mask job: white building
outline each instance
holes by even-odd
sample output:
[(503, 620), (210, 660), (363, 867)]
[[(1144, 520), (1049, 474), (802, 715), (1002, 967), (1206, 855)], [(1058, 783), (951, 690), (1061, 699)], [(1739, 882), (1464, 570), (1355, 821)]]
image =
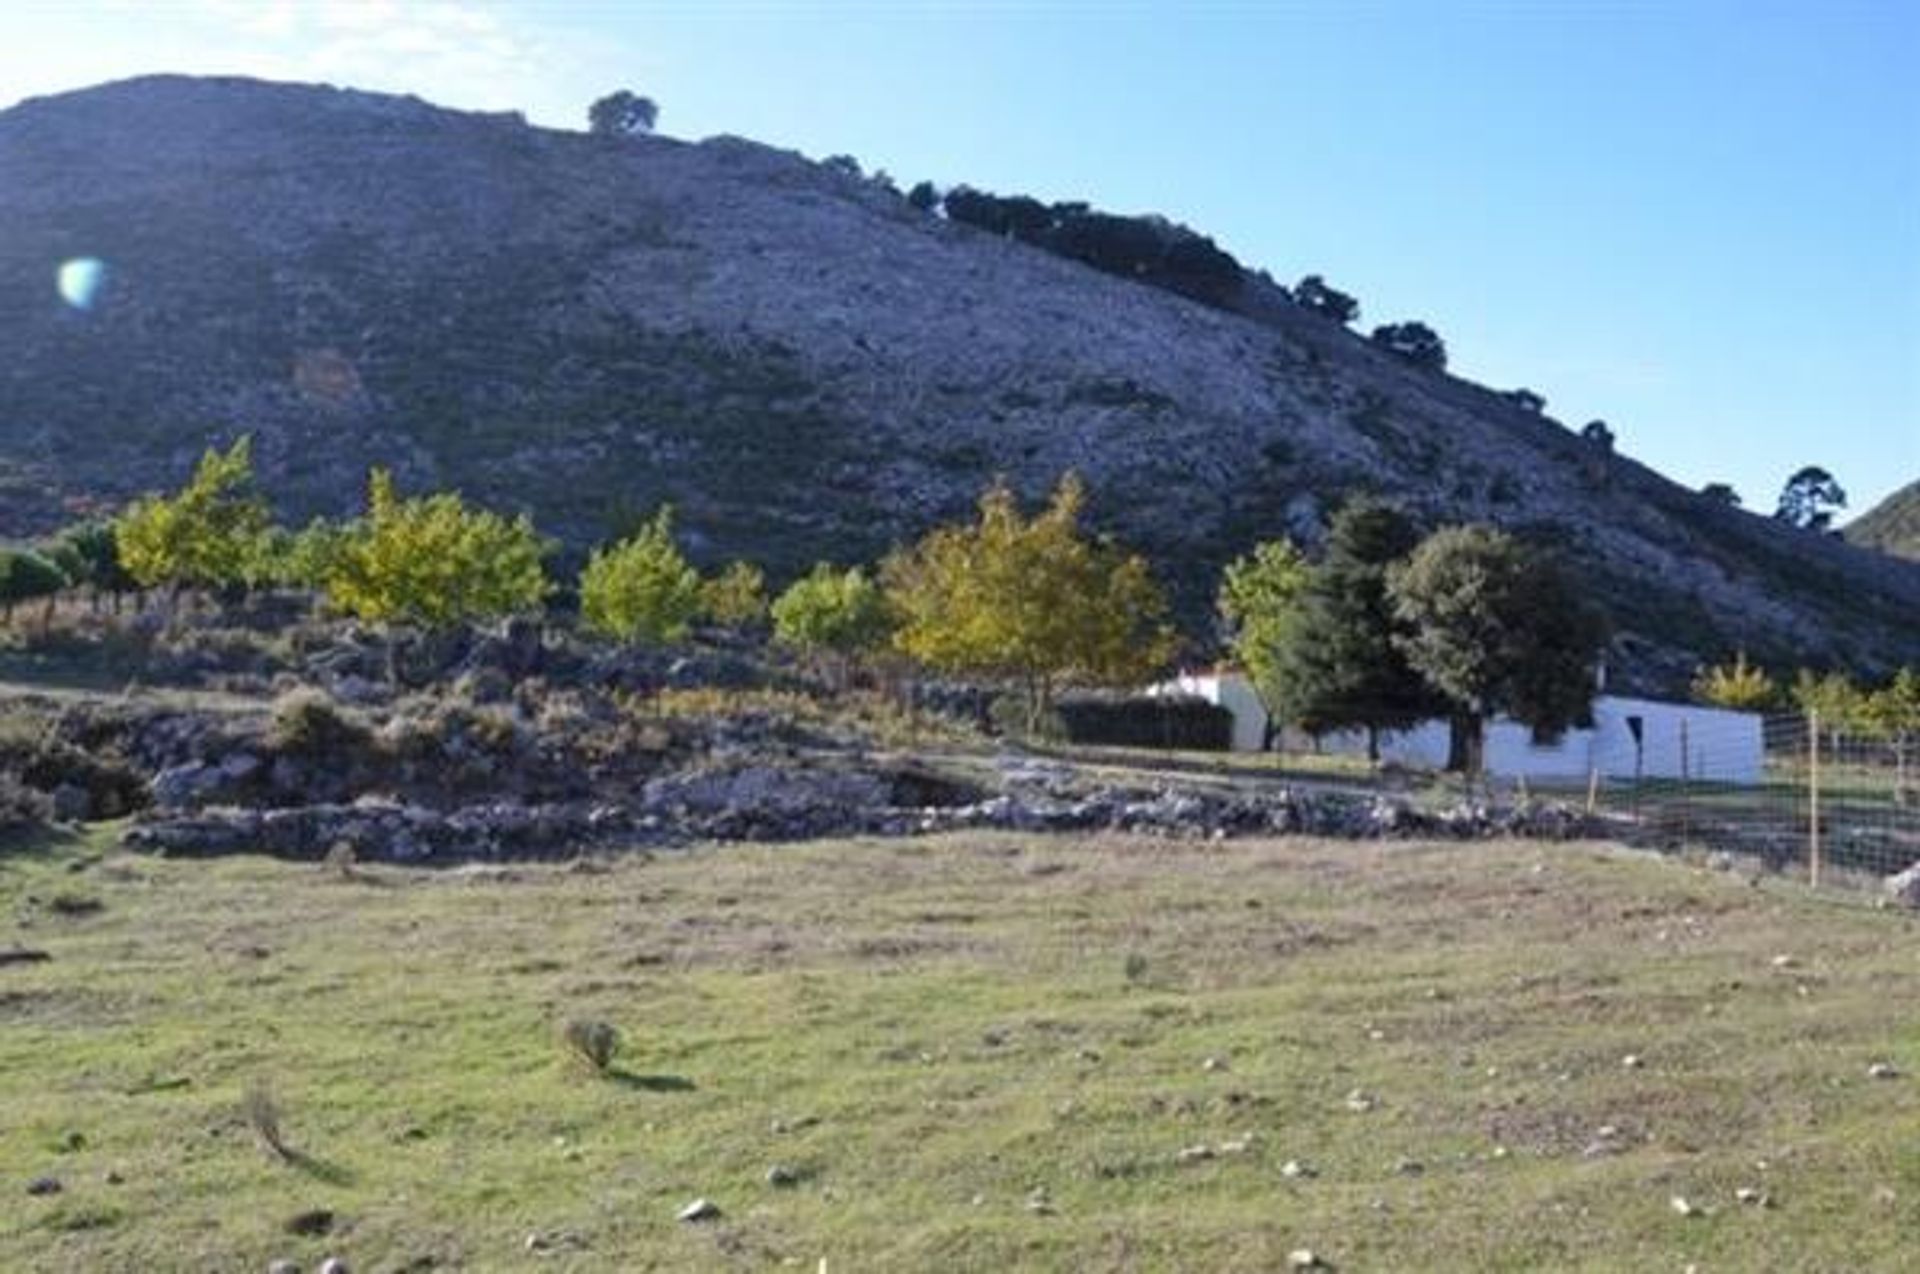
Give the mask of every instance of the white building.
[[(1750, 785), (1763, 781), (1764, 755), (1762, 719), (1758, 714), (1687, 704), (1602, 694), (1592, 701), (1592, 726), (1570, 729), (1553, 741), (1537, 741), (1530, 728), (1502, 716), (1487, 726), (1484, 757), (1486, 772), (1498, 777), (1582, 781), (1595, 771), (1604, 779), (1659, 778)], [(1258, 750), (1264, 745), (1269, 716), (1244, 674), (1211, 671), (1185, 675), (1159, 688), (1162, 693), (1192, 694), (1227, 709), (1233, 715), (1233, 749)], [(1449, 751), (1449, 725), (1435, 719), (1405, 731), (1382, 733), (1380, 743), (1381, 760), (1420, 769), (1443, 769)], [(1365, 755), (1366, 733), (1354, 729), (1323, 736), (1320, 747), (1329, 753)]]

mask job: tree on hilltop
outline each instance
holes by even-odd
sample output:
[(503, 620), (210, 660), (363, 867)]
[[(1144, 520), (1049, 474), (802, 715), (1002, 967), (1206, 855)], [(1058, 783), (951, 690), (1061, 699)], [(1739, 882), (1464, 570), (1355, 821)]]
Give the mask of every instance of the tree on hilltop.
[(1847, 494), (1828, 471), (1821, 467), (1809, 465), (1799, 470), (1790, 477), (1780, 495), (1775, 515), (1775, 519), (1800, 529), (1823, 531), (1829, 529), (1835, 511), (1846, 508)]
[(1320, 275), (1312, 274), (1304, 277), (1295, 287), (1292, 294), (1296, 302), (1304, 308), (1342, 324), (1350, 324), (1359, 320), (1360, 306), (1354, 297), (1328, 285)]
[(652, 133), (658, 118), (658, 106), (652, 99), (623, 89), (596, 100), (589, 108), (589, 132), (598, 136), (621, 137)]

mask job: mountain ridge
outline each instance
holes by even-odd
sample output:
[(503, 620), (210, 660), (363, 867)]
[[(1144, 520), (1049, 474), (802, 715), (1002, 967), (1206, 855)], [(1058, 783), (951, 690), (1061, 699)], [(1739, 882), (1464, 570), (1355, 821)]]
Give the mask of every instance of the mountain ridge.
[[(406, 485), (455, 485), (496, 506), (526, 509), (577, 550), (663, 499), (675, 502), (700, 559), (752, 556), (787, 574), (818, 557), (860, 560), (967, 508), (996, 473), (1036, 497), (1068, 468), (1089, 480), (1094, 522), (1149, 554), (1190, 619), (1204, 614), (1220, 563), (1262, 537), (1315, 538), (1343, 493), (1373, 489), (1432, 521), (1489, 519), (1562, 547), (1622, 628), (1614, 659), (1627, 684), (1673, 690), (1695, 664), (1743, 646), (1758, 658), (1882, 668), (1920, 660), (1920, 568), (1720, 507), (1485, 387), (1414, 367), (1256, 280), (1221, 309), (922, 212), (870, 180), (742, 139), (607, 138), (529, 127), (515, 115), (458, 113), (405, 97), (235, 79), (148, 77), (23, 103), (0, 114), (0, 336), (16, 354), (0, 379), (0, 455), (8, 534), (43, 529), (86, 500), (111, 502), (179, 479), (208, 442), (252, 432), (264, 484), (293, 517), (350, 510), (369, 463), (392, 464)], [(86, 255), (106, 261), (106, 282), (92, 311), (62, 305), (51, 284), (59, 262)]]
[(1894, 491), (1868, 510), (1845, 524), (1841, 533), (1848, 542), (1900, 557), (1920, 561), (1920, 478)]

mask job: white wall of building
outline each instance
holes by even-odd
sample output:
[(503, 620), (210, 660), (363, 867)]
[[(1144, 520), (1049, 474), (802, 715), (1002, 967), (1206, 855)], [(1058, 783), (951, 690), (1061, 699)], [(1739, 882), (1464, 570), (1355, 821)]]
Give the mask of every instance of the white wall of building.
[[(1759, 714), (1622, 696), (1602, 695), (1594, 699), (1592, 727), (1569, 730), (1552, 743), (1537, 743), (1529, 727), (1500, 717), (1488, 725), (1485, 752), (1486, 772), (1499, 777), (1582, 781), (1595, 769), (1605, 779), (1679, 779), (1747, 785), (1762, 782), (1764, 766), (1763, 722)], [(1246, 677), (1236, 672), (1186, 674), (1155, 689), (1160, 693), (1194, 695), (1229, 710), (1233, 717), (1232, 743), (1236, 751), (1258, 751), (1265, 742), (1268, 715)], [(1382, 734), (1381, 759), (1414, 768), (1441, 769), (1448, 759), (1449, 729), (1447, 722), (1435, 719), (1406, 731)], [(1321, 747), (1332, 753), (1365, 754), (1365, 732), (1345, 731), (1324, 737)], [(1638, 742), (1632, 725), (1639, 721)]]
[[(1593, 726), (1569, 730), (1551, 743), (1537, 743), (1530, 728), (1501, 716), (1488, 724), (1484, 763), (1490, 775), (1515, 778), (1579, 780), (1596, 770), (1604, 778), (1680, 779), (1749, 785), (1761, 782), (1764, 765), (1763, 727), (1760, 715), (1680, 703), (1604, 695), (1593, 700)], [(1440, 768), (1446, 763), (1450, 729), (1445, 721), (1430, 721), (1408, 731), (1382, 735), (1381, 758), (1418, 768)], [(1365, 733), (1349, 730), (1323, 739), (1323, 747), (1334, 752), (1365, 753)], [(1632, 722), (1640, 722), (1637, 741)]]

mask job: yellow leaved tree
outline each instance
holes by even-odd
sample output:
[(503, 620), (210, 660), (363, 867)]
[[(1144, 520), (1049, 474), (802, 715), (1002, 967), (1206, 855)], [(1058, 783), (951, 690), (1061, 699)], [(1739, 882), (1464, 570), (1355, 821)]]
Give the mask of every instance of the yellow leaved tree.
[(541, 564), (548, 547), (525, 515), (512, 519), (485, 510), (469, 508), (455, 492), (401, 499), (387, 470), (376, 467), (369, 476), (367, 514), (328, 542), (324, 554), (316, 554), (330, 603), (368, 622), (441, 629), (469, 621), (503, 616), (538, 608), (552, 587)]
[(1692, 682), (1691, 689), (1696, 699), (1708, 705), (1747, 711), (1763, 711), (1776, 707), (1780, 698), (1780, 689), (1763, 668), (1748, 664), (1745, 653), (1740, 651), (1731, 665), (1715, 665), (1701, 669)]
[(208, 588), (245, 581), (270, 522), (267, 506), (255, 491), (250, 437), (242, 436), (226, 451), (206, 450), (189, 482), (172, 496), (152, 495), (136, 501), (113, 524), (114, 545), (120, 565), (139, 587)]
[(1166, 603), (1144, 560), (1103, 539), (1086, 536), (1079, 525), (1086, 489), (1071, 472), (1062, 478), (1045, 509), (1028, 518), (1003, 481), (983, 493), (975, 522), (938, 528), (910, 548), (897, 551), (883, 564), (882, 578), (896, 622), (894, 644), (902, 653), (942, 671), (1008, 682), (1021, 693), (1028, 730), (1037, 728), (1062, 683), (1131, 684), (1143, 679), (1171, 655), (1172, 633), (1165, 621)]

